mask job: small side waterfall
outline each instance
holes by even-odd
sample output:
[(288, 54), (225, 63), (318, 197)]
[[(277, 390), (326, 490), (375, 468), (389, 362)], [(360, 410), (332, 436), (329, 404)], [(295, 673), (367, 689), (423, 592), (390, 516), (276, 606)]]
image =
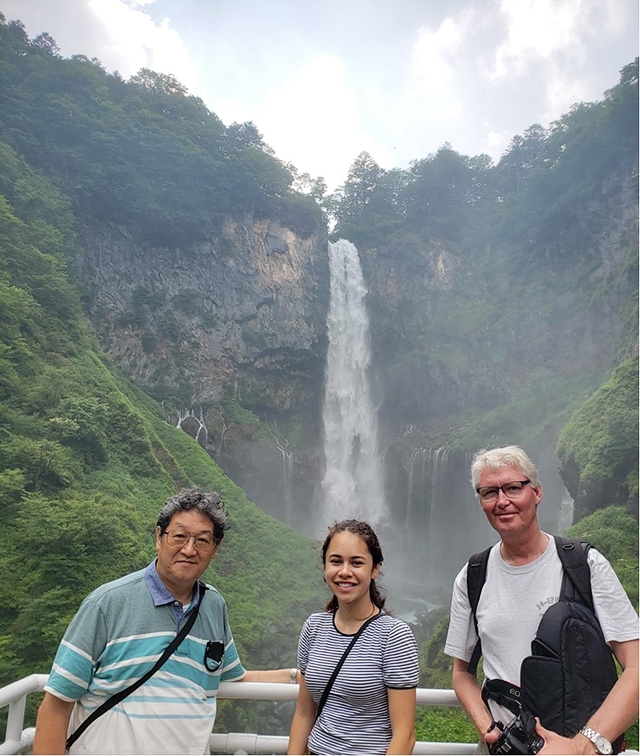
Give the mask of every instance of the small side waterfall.
[(378, 452), (377, 429), (377, 416), (372, 403), (369, 372), (370, 362), (369, 321), (365, 305), (366, 290), (364, 285), (361, 266), (356, 247), (345, 239), (329, 244), (330, 296), (328, 319), (328, 351), (326, 368), (323, 416), (324, 432), (325, 472), (322, 484), (322, 527), (337, 519), (352, 517), (365, 519), (373, 525), (382, 523), (386, 511), (381, 463)]
[(293, 496), (292, 492), (293, 478), (293, 466), (294, 462), (293, 453), (288, 448), (288, 442), (283, 445), (276, 441), (278, 449), (282, 457), (283, 473), (284, 502), (285, 506), (285, 522), (290, 525), (292, 524), (293, 504)]

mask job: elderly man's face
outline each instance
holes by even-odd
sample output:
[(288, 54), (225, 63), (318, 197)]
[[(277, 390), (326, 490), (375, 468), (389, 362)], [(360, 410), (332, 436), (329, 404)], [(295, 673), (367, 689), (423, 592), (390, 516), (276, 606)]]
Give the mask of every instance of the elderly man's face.
[(174, 514), (166, 530), (170, 533), (183, 533), (190, 536), (184, 546), (170, 546), (167, 535), (160, 532), (160, 528), (156, 528), (157, 569), (158, 575), (169, 588), (173, 586), (185, 589), (192, 587), (206, 569), (217, 550), (217, 545), (210, 551), (203, 550), (196, 548), (196, 538), (213, 540), (213, 524), (209, 518), (196, 510), (189, 510)]
[(480, 504), (491, 525), (501, 536), (525, 531), (537, 523), (537, 506), (542, 498), (542, 487), (534, 487), (529, 483), (525, 484), (520, 491), (508, 496), (499, 488), (509, 483), (525, 481), (527, 478), (518, 467), (506, 466), (494, 470), (485, 468), (480, 477), (479, 488), (498, 488), (498, 497), (493, 501), (485, 501), (480, 496)]

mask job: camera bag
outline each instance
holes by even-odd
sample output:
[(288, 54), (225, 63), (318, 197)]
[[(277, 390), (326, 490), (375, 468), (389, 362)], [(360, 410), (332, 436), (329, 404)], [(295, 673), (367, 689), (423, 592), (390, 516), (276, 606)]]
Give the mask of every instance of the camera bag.
[[(594, 612), (590, 583), (590, 572), (586, 557), (589, 544), (556, 538), (558, 552), (566, 569), (559, 601), (547, 609), (541, 620), (531, 647), (532, 653), (522, 661), (520, 682), (523, 705), (538, 716), (543, 726), (566, 737), (573, 737), (586, 723), (603, 702), (617, 680), (617, 671), (614, 659)], [(619, 753), (624, 735), (612, 743), (614, 753)]]
[[(543, 726), (566, 737), (574, 736), (600, 706), (617, 680), (617, 671), (611, 650), (605, 641), (593, 607), (590, 570), (586, 556), (591, 544), (555, 536), (557, 553), (563, 565), (563, 577), (559, 601), (547, 609), (540, 622), (536, 636), (532, 642), (532, 655), (522, 660), (520, 685), (523, 706), (540, 718)], [(476, 610), (485, 578), (490, 548), (472, 556), (468, 562), (467, 573), (468, 595), (477, 632)], [(479, 639), (467, 668), (474, 675), (482, 652)], [(613, 742), (614, 753), (618, 753), (624, 736)]]

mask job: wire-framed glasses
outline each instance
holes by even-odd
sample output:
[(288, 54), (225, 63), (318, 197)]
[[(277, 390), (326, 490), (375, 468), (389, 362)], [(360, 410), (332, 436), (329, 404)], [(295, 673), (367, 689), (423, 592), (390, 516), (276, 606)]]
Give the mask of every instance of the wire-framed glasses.
[(211, 534), (205, 533), (194, 535), (185, 530), (176, 529), (162, 532), (167, 538), (167, 544), (172, 547), (181, 548), (187, 545), (192, 537), (197, 550), (205, 553), (213, 551), (216, 545), (216, 542)]

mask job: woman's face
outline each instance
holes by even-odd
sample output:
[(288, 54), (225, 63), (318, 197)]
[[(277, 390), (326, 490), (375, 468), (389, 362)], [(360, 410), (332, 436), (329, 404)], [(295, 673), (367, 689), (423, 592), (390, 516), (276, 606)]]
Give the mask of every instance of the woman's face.
[(351, 604), (368, 599), (371, 580), (376, 578), (380, 568), (373, 565), (373, 560), (366, 543), (361, 537), (348, 531), (341, 531), (332, 537), (328, 546), (325, 559), (324, 574), (327, 585), (340, 603)]

